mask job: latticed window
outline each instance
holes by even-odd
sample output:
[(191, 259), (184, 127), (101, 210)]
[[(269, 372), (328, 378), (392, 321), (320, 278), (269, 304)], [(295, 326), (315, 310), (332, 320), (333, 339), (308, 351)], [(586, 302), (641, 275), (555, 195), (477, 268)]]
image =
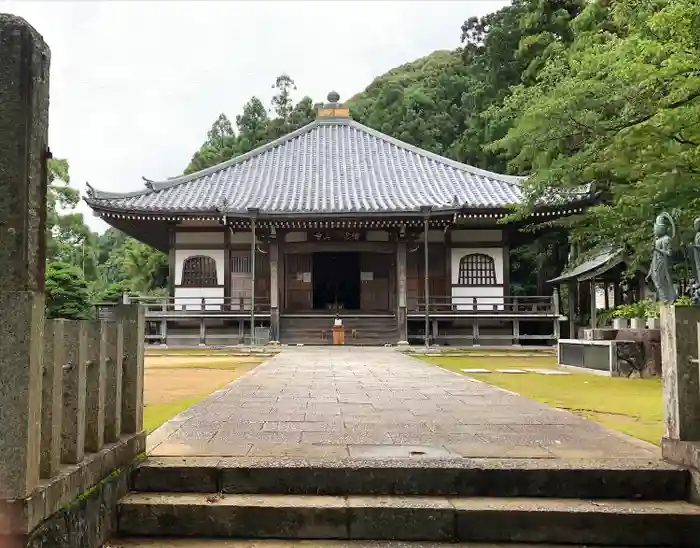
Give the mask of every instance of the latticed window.
[(249, 274), (251, 271), (251, 258), (249, 254), (243, 255), (237, 255), (233, 254), (231, 258), (232, 261), (231, 266), (231, 274)]
[(216, 262), (212, 257), (204, 256), (193, 256), (187, 258), (183, 264), (183, 269), (181, 285), (185, 286), (202, 287), (210, 287), (218, 285)]
[(461, 258), (459, 266), (459, 274), (458, 283), (462, 285), (479, 286), (490, 286), (497, 285), (495, 265), (494, 260), (491, 256), (483, 254), (470, 254)]

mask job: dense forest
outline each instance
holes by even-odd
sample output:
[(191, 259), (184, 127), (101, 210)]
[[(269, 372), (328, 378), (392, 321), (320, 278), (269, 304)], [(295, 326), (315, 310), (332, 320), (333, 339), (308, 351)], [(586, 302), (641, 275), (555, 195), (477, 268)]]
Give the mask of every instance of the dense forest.
[[(531, 243), (513, 250), (511, 262), (516, 291), (533, 293), (567, 264), (569, 239), (584, 255), (611, 244), (625, 249), (636, 263), (647, 261), (654, 216), (665, 209), (673, 214), (681, 229), (681, 239), (688, 240), (693, 218), (700, 214), (700, 10), (697, 0), (515, 0), (509, 6), (482, 18), (471, 18), (461, 24), (462, 46), (454, 51), (439, 51), (378, 76), (367, 88), (347, 101), (354, 119), (397, 138), (466, 163), (492, 171), (531, 175), (525, 184), (527, 202), (513, 212), (509, 220), (523, 220), (536, 202), (588, 184), (600, 202), (580, 215), (529, 228)], [(80, 215), (71, 212), (79, 197), (70, 184), (67, 160), (52, 160), (49, 208), (47, 290), (51, 314), (74, 318), (84, 314), (90, 300), (110, 300), (123, 291), (150, 293), (162, 291), (167, 281), (167, 262), (162, 255), (112, 229), (99, 236), (88, 229)], [(256, 97), (251, 97), (233, 121), (222, 113), (183, 172), (200, 170), (248, 151), (313, 121), (318, 98), (293, 99), (295, 83), (287, 74), (274, 81), (275, 94), (269, 109)]]

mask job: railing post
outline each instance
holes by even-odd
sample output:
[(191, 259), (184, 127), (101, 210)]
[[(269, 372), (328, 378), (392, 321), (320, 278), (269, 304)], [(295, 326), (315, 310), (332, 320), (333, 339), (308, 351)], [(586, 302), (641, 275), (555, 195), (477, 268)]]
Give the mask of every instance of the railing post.
[(698, 327), (700, 320), (700, 306), (676, 306), (672, 304), (660, 306), (662, 365), (662, 387), (665, 417), (665, 438), (680, 441), (700, 441), (700, 378), (697, 360), (700, 345)]
[(514, 319), (513, 322), (513, 344), (516, 345), (520, 345), (520, 320), (518, 319)]
[(66, 349), (66, 361), (63, 372), (63, 407), (61, 463), (76, 464), (83, 460), (85, 447), (86, 372), (87, 338), (86, 323), (82, 321), (67, 321), (64, 326)]
[(124, 351), (122, 381), (122, 433), (137, 433), (143, 430), (143, 388), (144, 366), (144, 312), (142, 307), (137, 304), (119, 307), (119, 316), (123, 326), (123, 347)]
[(116, 442), (120, 436), (122, 428), (121, 423), (122, 401), (122, 373), (124, 352), (123, 351), (123, 326), (121, 321), (108, 322), (106, 338), (106, 371), (105, 394), (105, 413), (104, 417), (105, 425), (105, 443), (111, 443)]
[(87, 337), (86, 386), (87, 390), (86, 407), (85, 451), (94, 453), (100, 451), (104, 445), (105, 401), (106, 366), (105, 362), (106, 354), (106, 329), (105, 322), (88, 322), (87, 327)]
[(473, 345), (476, 346), (480, 346), (479, 337), (480, 339), (479, 328), (478, 319), (475, 317), (473, 321), (472, 332), (473, 330)]
[(201, 316), (200, 320), (199, 331), (199, 346), (203, 346), (202, 347), (206, 346), (206, 325), (205, 318)]
[(161, 312), (164, 313), (160, 323), (160, 329), (161, 345), (167, 345), (167, 318), (164, 316), (167, 312), (167, 299), (164, 299)]
[(61, 461), (61, 436), (63, 409), (63, 367), (66, 363), (65, 348), (65, 320), (47, 320), (45, 325), (44, 338), (44, 353), (42, 395), (41, 450), (40, 474), (42, 478), (50, 478), (58, 474)]

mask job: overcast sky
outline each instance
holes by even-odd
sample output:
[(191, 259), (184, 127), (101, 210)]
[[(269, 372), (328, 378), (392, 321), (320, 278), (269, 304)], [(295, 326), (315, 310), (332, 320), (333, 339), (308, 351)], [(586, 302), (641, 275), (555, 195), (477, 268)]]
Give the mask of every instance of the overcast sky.
[[(84, 191), (85, 180), (101, 190), (122, 191), (142, 188), (141, 175), (156, 181), (180, 174), (206, 137), (207, 130), (221, 111), (233, 120), (249, 97), (256, 95), (269, 107), (272, 83), (279, 74), (288, 73), (298, 85), (295, 100), (307, 95), (320, 102), (332, 88), (340, 93), (341, 101), (364, 89), (378, 74), (439, 49), (450, 49), (460, 46), (460, 24), (470, 16), (481, 16), (509, 3), (501, 0), (445, 1), (436, 0), (350, 1), (154, 1), (0, 1), (0, 10), (25, 17), (44, 37), (52, 50), (51, 75), (50, 144), (54, 156), (69, 159), (72, 184)], [(106, 225), (92, 217), (84, 203), (81, 208), (92, 227), (101, 231)]]

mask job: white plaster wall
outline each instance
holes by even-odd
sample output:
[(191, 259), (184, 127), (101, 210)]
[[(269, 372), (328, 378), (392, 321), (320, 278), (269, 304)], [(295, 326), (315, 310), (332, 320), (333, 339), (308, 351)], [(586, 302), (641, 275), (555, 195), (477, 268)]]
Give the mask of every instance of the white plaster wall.
[(502, 247), (484, 248), (474, 248), (464, 247), (451, 249), (451, 275), (453, 303), (458, 310), (474, 310), (472, 297), (477, 297), (477, 310), (493, 310), (495, 304), (499, 310), (503, 310), (504, 298), (504, 286), (476, 286), (470, 287), (458, 286), (459, 276), (459, 266), (461, 258), (469, 254), (478, 253), (490, 256), (494, 259), (494, 265), (496, 273), (496, 281), (499, 285), (504, 283), (504, 264)]
[(224, 287), (218, 287), (198, 288), (196, 287), (180, 287), (175, 289), (175, 304), (174, 308), (177, 310), (201, 310), (201, 299), (205, 297), (205, 310), (221, 310), (221, 305), (224, 301)]
[(504, 289), (503, 286), (466, 287), (462, 286), (453, 286), (452, 291), (453, 303), (457, 310), (466, 310), (464, 311), (474, 310), (474, 306), (472, 297), (477, 297), (477, 309), (485, 311), (494, 310), (494, 304), (498, 310), (503, 310), (504, 301), (503, 296)]
[(198, 249), (175, 249), (175, 285), (180, 285), (182, 282), (182, 274), (184, 261), (189, 257), (194, 256), (207, 256), (211, 257), (216, 261), (217, 269), (217, 280), (220, 285), (224, 285), (225, 253), (223, 249), (204, 250)]
[(224, 243), (224, 235), (223, 230), (220, 232), (176, 232), (176, 244), (192, 244), (201, 245), (214, 244), (219, 245)]
[(451, 230), (451, 241), (460, 243), (483, 242), (502, 242), (502, 230), (491, 230), (478, 229), (474, 230)]

